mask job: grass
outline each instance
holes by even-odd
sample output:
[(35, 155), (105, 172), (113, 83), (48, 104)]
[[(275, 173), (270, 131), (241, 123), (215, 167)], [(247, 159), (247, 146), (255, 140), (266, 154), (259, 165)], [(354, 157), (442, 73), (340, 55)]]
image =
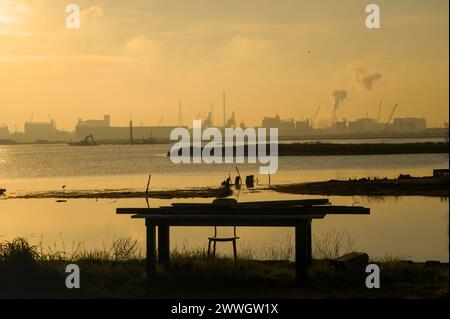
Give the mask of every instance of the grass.
[[(11, 241), (5, 241), (0, 244), (0, 297), (7, 298), (15, 297), (100, 298), (117, 298), (244, 297), (305, 298), (338, 297), (338, 298), (415, 297), (431, 298), (448, 297), (448, 266), (404, 262), (391, 258), (377, 262), (381, 270), (381, 289), (371, 290), (364, 287), (364, 273), (355, 276), (334, 268), (326, 259), (314, 260), (308, 279), (298, 284), (295, 280), (294, 263), (289, 261), (292, 252), (289, 247), (283, 253), (275, 244), (274, 249), (267, 248), (265, 257), (275, 257), (275, 261), (257, 261), (252, 259), (255, 251), (249, 248), (244, 248), (237, 262), (223, 256), (207, 259), (204, 248), (190, 249), (184, 248), (171, 251), (171, 269), (158, 268), (155, 278), (148, 279), (145, 270), (145, 262), (136, 241), (129, 238), (114, 238), (111, 246), (98, 250), (85, 250), (82, 244), (73, 244), (71, 253), (49, 247), (45, 248), (41, 244), (33, 245), (25, 238), (16, 238)], [(318, 252), (325, 254), (339, 254), (345, 245), (347, 234), (331, 230)], [(81, 289), (67, 289), (65, 285), (66, 276), (65, 267), (71, 263), (76, 263), (80, 268)], [(337, 238), (340, 244), (335, 244)]]

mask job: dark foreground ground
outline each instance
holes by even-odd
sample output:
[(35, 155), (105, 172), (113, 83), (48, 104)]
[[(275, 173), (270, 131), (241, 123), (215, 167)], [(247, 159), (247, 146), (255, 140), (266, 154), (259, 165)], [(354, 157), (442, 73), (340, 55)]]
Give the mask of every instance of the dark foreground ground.
[[(127, 245), (122, 245), (123, 251), (107, 254), (100, 252), (76, 253), (68, 257), (61, 253), (56, 252), (44, 255), (24, 241), (17, 240), (13, 243), (3, 243), (0, 252), (0, 298), (7, 298), (168, 298), (178, 298), (182, 297), (195, 298), (448, 298), (449, 271), (448, 264), (429, 264), (390, 260), (376, 262), (381, 269), (380, 277), (381, 289), (369, 289), (365, 287), (365, 272), (338, 270), (326, 260), (314, 260), (308, 279), (296, 284), (294, 274), (294, 264), (287, 261), (264, 261), (241, 260), (237, 262), (223, 258), (206, 259), (204, 251), (184, 253), (173, 252), (171, 269), (158, 269), (157, 277), (148, 279), (145, 270), (145, 262), (140, 258), (128, 258), (130, 252)], [(65, 267), (71, 263), (77, 264), (80, 269), (80, 289), (67, 289), (65, 285), (66, 276)]]

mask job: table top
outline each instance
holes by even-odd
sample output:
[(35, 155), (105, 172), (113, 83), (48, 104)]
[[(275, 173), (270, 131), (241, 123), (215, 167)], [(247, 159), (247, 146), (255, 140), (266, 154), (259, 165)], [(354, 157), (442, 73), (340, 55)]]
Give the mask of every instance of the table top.
[(156, 208), (117, 208), (117, 214), (131, 214), (132, 218), (145, 219), (155, 224), (161, 224), (187, 226), (285, 226), (291, 226), (306, 220), (317, 219), (322, 219), (328, 214), (350, 214), (365, 215), (370, 214), (370, 209), (358, 206), (336, 206), (330, 205), (329, 199), (314, 199), (279, 201), (242, 202), (226, 199), (216, 200), (212, 203), (175, 203), (170, 206), (164, 206)]

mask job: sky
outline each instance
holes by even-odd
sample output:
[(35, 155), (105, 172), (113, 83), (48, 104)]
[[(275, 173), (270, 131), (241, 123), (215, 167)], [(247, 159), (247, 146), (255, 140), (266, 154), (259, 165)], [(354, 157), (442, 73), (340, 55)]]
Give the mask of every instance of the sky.
[[(399, 103), (395, 115), (426, 117), (429, 126), (443, 127), (449, 116), (449, 101), (448, 0), (377, 1), (381, 11), (381, 29), (368, 29), (365, 24), (367, 1), (355, 0), (221, 0), (103, 0), (0, 0), (0, 126), (3, 122), (11, 131), (23, 129), (23, 123), (33, 117), (33, 121), (55, 120), (59, 129), (73, 130), (78, 119), (96, 119), (110, 113), (112, 125), (126, 125), (131, 117), (136, 124), (151, 125), (178, 125), (178, 104), (181, 99), (183, 124), (192, 126), (192, 120), (213, 110), (213, 120), (216, 125), (222, 124), (222, 91), (227, 94), (227, 112), (235, 111), (237, 120), (244, 120), (247, 126), (260, 125), (262, 117), (278, 115), (282, 118), (311, 119), (321, 105), (315, 126), (325, 126), (330, 123), (338, 94), (346, 92), (336, 111), (337, 118), (350, 120), (361, 117), (378, 118), (379, 100), (383, 101), (380, 121), (386, 121), (394, 104)], [(79, 5), (81, 12), (80, 29), (66, 29), (66, 6), (71, 3)]]

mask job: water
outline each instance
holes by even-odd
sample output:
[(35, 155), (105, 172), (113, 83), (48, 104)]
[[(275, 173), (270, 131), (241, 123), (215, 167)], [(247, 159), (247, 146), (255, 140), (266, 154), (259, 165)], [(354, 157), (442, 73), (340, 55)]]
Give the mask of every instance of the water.
[[(169, 145), (74, 147), (63, 145), (16, 145), (12, 146), (0, 146), (0, 186), (8, 189), (8, 194), (41, 190), (60, 190), (62, 185), (66, 185), (66, 189), (145, 189), (148, 173), (152, 174), (151, 188), (160, 189), (205, 186), (216, 186), (230, 173), (235, 176), (235, 165), (173, 165), (166, 155)], [(329, 198), (333, 204), (348, 205), (355, 204), (370, 207), (372, 212), (370, 216), (327, 216), (324, 220), (314, 221), (313, 231), (317, 238), (327, 231), (334, 229), (348, 233), (354, 242), (354, 249), (365, 251), (372, 257), (382, 257), (388, 255), (400, 256), (406, 259), (448, 261), (448, 201), (436, 198), (414, 196), (380, 199), (361, 197), (338, 196)], [(114, 215), (117, 207), (145, 207), (145, 201), (137, 199), (107, 200), (71, 200), (65, 203), (57, 203), (53, 200), (35, 199), (31, 200), (9, 199), (0, 201), (0, 239), (10, 239), (16, 236), (31, 236), (35, 242), (42, 240), (45, 245), (56, 245), (61, 249), (63, 241), (66, 249), (70, 250), (72, 243), (82, 241), (87, 248), (100, 248), (109, 244), (114, 236), (129, 236), (137, 239), (143, 244), (144, 230), (143, 221), (130, 220), (129, 216)], [(448, 154), (443, 154), (403, 155), (290, 157), (279, 157), (279, 170), (272, 178), (273, 184), (319, 180), (335, 178), (342, 179), (371, 176), (394, 177), (401, 173), (416, 175), (430, 175), (433, 168), (448, 168)], [(240, 245), (254, 247), (258, 252), (268, 245), (283, 246), (293, 235), (293, 230), (288, 228), (251, 228), (239, 227)], [(213, 229), (209, 227), (185, 228), (173, 228), (171, 247), (204, 247)], [(239, 201), (305, 198), (312, 197), (266, 192), (244, 192), (239, 195)], [(151, 199), (151, 206), (167, 205), (173, 202), (208, 202), (212, 199), (193, 199), (161, 200)], [(241, 175), (258, 174), (257, 166), (243, 163), (239, 168)], [(225, 244), (218, 249), (230, 254), (230, 246)], [(267, 176), (258, 176), (260, 184), (267, 184)]]
[[(234, 164), (211, 165), (207, 164), (173, 164), (166, 155), (170, 145), (143, 145), (139, 146), (119, 145), (104, 145), (96, 147), (72, 147), (65, 145), (18, 145), (16, 146), (0, 146), (0, 184), (11, 191), (20, 190), (55, 190), (64, 185), (69, 189), (116, 188), (146, 188), (148, 174), (152, 174), (152, 188), (161, 188), (207, 186), (216, 186), (227, 176), (236, 172)], [(402, 173), (409, 173), (415, 175), (431, 175), (433, 168), (448, 168), (448, 154), (421, 154), (415, 155), (407, 154), (403, 155), (335, 156), (279, 157), (279, 170), (272, 178), (272, 183), (285, 183), (311, 181), (335, 178), (343, 179), (368, 176), (387, 177), (395, 177)], [(258, 164), (238, 164), (241, 175), (258, 173)], [(260, 183), (267, 183), (267, 176), (260, 176)]]

